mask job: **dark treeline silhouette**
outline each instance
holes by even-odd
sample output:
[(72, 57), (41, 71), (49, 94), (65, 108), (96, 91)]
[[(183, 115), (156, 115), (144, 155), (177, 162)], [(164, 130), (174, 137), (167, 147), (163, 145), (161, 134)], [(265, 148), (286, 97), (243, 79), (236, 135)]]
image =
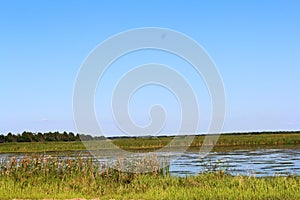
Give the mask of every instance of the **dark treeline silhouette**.
[[(67, 132), (59, 133), (60, 132), (35, 133), (24, 131), (23, 133), (19, 134), (15, 134), (9, 133), (5, 135), (0, 134), (0, 143), (15, 142), (58, 142), (79, 141), (102, 140), (106, 139), (111, 139), (112, 140), (117, 139), (121, 139), (148, 138), (159, 138), (170, 137), (174, 137), (177, 135), (172, 135), (150, 136), (152, 135), (146, 136), (117, 136), (111, 137), (97, 136), (93, 136), (85, 134), (75, 134), (71, 132)], [(220, 135), (248, 135), (271, 134), (300, 134), (300, 131), (266, 131), (264, 132), (247, 132), (227, 133), (223, 133)], [(208, 134), (199, 134), (197, 135), (193, 135), (196, 136), (204, 136)], [(180, 135), (183, 136), (188, 136), (186, 135)]]
[(71, 132), (66, 133), (68, 132), (58, 133), (60, 132), (35, 133), (24, 131), (23, 133), (19, 134), (15, 134), (9, 133), (6, 135), (0, 135), (0, 143), (13, 142), (48, 142), (61, 141), (65, 142), (72, 141), (82, 141), (95, 140), (104, 139), (101, 137), (95, 137), (88, 135), (79, 134), (75, 134)]

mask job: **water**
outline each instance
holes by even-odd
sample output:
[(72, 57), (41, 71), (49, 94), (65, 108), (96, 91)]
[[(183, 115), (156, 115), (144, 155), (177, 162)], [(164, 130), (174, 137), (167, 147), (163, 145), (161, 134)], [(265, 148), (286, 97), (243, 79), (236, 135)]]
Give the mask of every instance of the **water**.
[[(158, 158), (166, 157), (170, 159), (170, 174), (178, 176), (194, 175), (196, 174), (208, 171), (219, 170), (223, 170), (233, 175), (262, 176), (274, 176), (294, 174), (300, 175), (300, 148), (295, 149), (268, 149), (246, 150), (238, 150), (227, 152), (210, 152), (206, 157), (201, 159), (196, 151), (190, 151), (186, 152), (181, 156), (179, 156), (180, 153), (175, 150), (168, 152), (162, 152), (157, 154)], [(78, 152), (52, 153), (53, 156), (58, 155), (62, 159), (66, 157), (89, 156), (88, 152), (84, 151)], [(97, 160), (101, 162), (106, 162), (117, 159), (117, 156), (111, 152)], [(23, 154), (0, 154), (0, 160), (6, 159), (13, 156), (16, 156), (20, 158), (24, 156)], [(134, 154), (140, 156), (144, 154)]]
[(224, 170), (228, 172), (233, 175), (263, 176), (289, 175), (290, 174), (300, 174), (300, 149), (260, 149), (258, 150), (238, 150), (230, 152), (211, 152), (210, 154), (200, 161), (196, 152), (187, 152), (182, 158), (175, 161), (170, 165), (170, 172), (175, 175), (192, 175), (196, 174), (200, 172), (212, 170), (216, 169), (219, 170)]

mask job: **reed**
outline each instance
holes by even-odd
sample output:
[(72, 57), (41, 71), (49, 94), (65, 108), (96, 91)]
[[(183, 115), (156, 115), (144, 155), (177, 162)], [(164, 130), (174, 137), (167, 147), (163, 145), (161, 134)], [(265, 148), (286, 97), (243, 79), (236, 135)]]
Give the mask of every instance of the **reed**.
[[(42, 156), (33, 156), (20, 159), (12, 158), (10, 160), (2, 161), (0, 165), (0, 199), (43, 199), (47, 198), (54, 199), (77, 198), (122, 199), (300, 199), (300, 180), (298, 176), (278, 177), (269, 177), (261, 178), (241, 176), (232, 176), (221, 171), (203, 173), (196, 176), (180, 177), (173, 177), (159, 169), (150, 173), (130, 173), (119, 171), (124, 163), (121, 159), (119, 164), (111, 168), (104, 164), (96, 163), (90, 158), (59, 159), (58, 157)], [(151, 159), (132, 166), (138, 166), (147, 167), (149, 164), (158, 165), (156, 158), (148, 158)]]
[[(189, 144), (182, 142), (177, 146), (173, 146), (173, 147), (169, 145), (173, 138), (172, 136), (166, 137), (150, 138), (129, 138), (115, 139), (107, 142), (103, 141), (86, 141), (85, 145), (81, 142), (77, 141), (73, 142), (40, 142), (0, 143), (0, 153), (8, 153), (23, 152), (27, 153), (32, 152), (45, 152), (54, 151), (56, 152), (67, 151), (86, 150), (86, 146), (88, 146), (88, 149), (97, 149), (100, 145), (100, 148), (110, 148), (112, 142), (117, 146), (126, 150), (133, 151), (138, 151), (143, 150), (150, 151), (164, 147), (176, 148), (179, 147), (185, 147)], [(215, 149), (222, 148), (223, 152), (225, 148), (229, 149), (258, 147), (262, 148), (276, 146), (300, 146), (300, 133), (261, 133), (257, 134), (231, 134), (221, 135), (218, 140), (215, 146)], [(199, 148), (203, 145), (204, 136), (195, 136), (194, 140), (189, 147)]]

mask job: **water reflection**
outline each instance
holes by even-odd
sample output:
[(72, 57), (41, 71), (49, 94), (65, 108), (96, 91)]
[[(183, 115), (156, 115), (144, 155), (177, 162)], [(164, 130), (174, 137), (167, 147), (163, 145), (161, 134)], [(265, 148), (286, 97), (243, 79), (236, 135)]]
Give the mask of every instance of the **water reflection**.
[[(160, 152), (156, 154), (158, 158), (170, 158), (170, 166), (169, 170), (172, 175), (186, 176), (187, 175), (193, 175), (207, 171), (219, 170), (223, 170), (233, 175), (267, 176), (285, 175), (292, 174), (300, 174), (300, 148), (294, 149), (268, 149), (246, 150), (238, 150), (226, 152), (212, 152), (204, 158), (200, 158), (197, 151), (189, 151), (179, 157), (179, 153), (176, 150), (168, 152)], [(78, 152), (48, 153), (53, 156), (57, 156), (61, 159), (68, 157), (76, 157), (80, 156), (87, 157), (91, 155), (86, 151), (76, 151)], [(108, 152), (95, 160), (105, 163), (118, 159), (118, 156), (112, 152)], [(10, 157), (17, 156), (20, 160), (25, 154), (0, 154), (0, 161), (8, 160)], [(145, 155), (147, 153), (136, 153), (135, 156)]]

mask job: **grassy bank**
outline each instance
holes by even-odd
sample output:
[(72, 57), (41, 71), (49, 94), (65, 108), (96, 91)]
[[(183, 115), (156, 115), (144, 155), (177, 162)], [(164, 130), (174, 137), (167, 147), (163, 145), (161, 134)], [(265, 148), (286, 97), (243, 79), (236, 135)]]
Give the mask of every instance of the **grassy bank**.
[[(21, 160), (12, 159), (10, 162), (1, 164), (0, 169), (0, 195), (1, 199), (32, 199), (53, 198), (57, 199), (72, 198), (89, 198), (112, 199), (300, 199), (300, 178), (295, 176), (287, 177), (278, 177), (260, 178), (239, 176), (233, 177), (222, 172), (208, 173), (190, 177), (173, 177), (163, 174), (158, 168), (151, 173), (146, 174), (138, 173), (126, 173), (100, 166), (95, 166), (91, 160), (84, 160), (80, 158), (73, 160), (65, 160), (61, 161), (56, 158), (42, 157), (37, 157), (33, 158), (25, 158)], [(150, 165), (154, 166), (152, 160)], [(146, 167), (149, 163), (142, 166)]]
[[(222, 135), (219, 137), (215, 146), (218, 147), (225, 147), (244, 146), (248, 147), (255, 146), (255, 147), (262, 146), (291, 145), (296, 145), (300, 144), (300, 133), (279, 134), (277, 133), (263, 133), (259, 134), (230, 134)], [(161, 137), (159, 138), (150, 138), (146, 139), (142, 138), (126, 139), (117, 139), (113, 140), (113, 143), (122, 148), (127, 149), (132, 149), (155, 148), (160, 148), (168, 145), (174, 137)], [(203, 143), (205, 136), (196, 136), (190, 146), (193, 147), (200, 147)], [(187, 146), (188, 144), (184, 141), (174, 144), (180, 146)], [(214, 143), (212, 141), (208, 143)]]
[(21, 142), (17, 143), (1, 143), (0, 146), (0, 153), (11, 153), (22, 152), (26, 153), (33, 152), (40, 152), (59, 151), (69, 151), (82, 150), (86, 150), (86, 149), (82, 142)]
[[(285, 145), (300, 145), (300, 133), (291, 133), (287, 134), (277, 133), (263, 133), (261, 134), (255, 134), (221, 135), (218, 140), (214, 148), (223, 148), (232, 149), (248, 147), (264, 147), (273, 146), (273, 147)], [(19, 152), (36, 152), (59, 151), (65, 151), (84, 150), (86, 149), (82, 142), (32, 142), (28, 143), (24, 142), (18, 143), (0, 143), (0, 153)], [(117, 139), (111, 140), (114, 144), (122, 148), (130, 150), (153, 149), (167, 146), (171, 141), (174, 137), (160, 137), (158, 138), (135, 138)], [(205, 136), (196, 136), (190, 146), (193, 147), (201, 147)], [(97, 149), (99, 146), (99, 142), (103, 146), (109, 148), (109, 144), (105, 146), (101, 140), (101, 142), (94, 141), (90, 141), (86, 143), (91, 147)], [(188, 144), (184, 141), (177, 144), (177, 146), (187, 146)]]

